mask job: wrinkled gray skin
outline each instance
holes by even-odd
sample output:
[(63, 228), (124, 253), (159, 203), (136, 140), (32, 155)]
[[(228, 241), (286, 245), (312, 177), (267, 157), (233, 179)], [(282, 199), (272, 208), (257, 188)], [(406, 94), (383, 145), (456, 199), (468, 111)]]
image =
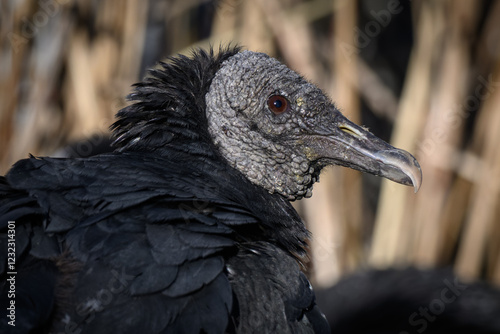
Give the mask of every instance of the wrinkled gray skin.
[[(422, 179), (420, 167), (414, 157), (406, 151), (396, 149), (345, 118), (324, 94), (321, 90), (278, 61), (262, 53), (243, 51), (225, 61), (215, 76), (206, 97), (209, 131), (220, 151), (230, 165), (240, 171), (253, 183), (263, 187), (271, 193), (278, 193), (292, 200), (311, 196), (313, 183), (317, 181), (320, 170), (327, 165), (341, 165), (384, 177), (403, 184), (413, 185), (417, 191)], [(268, 106), (268, 98), (274, 95), (282, 95), (289, 101), (290, 110), (278, 115), (272, 112)]]
[[(215, 76), (206, 99), (209, 130), (213, 137), (215, 144), (219, 146), (222, 153), (232, 166), (242, 172), (254, 183), (263, 187), (272, 193), (277, 192), (287, 197), (310, 196), (312, 183), (316, 181), (311, 163), (299, 146), (295, 148), (289, 141), (301, 140), (301, 132), (307, 129), (307, 120), (314, 121), (313, 115), (304, 108), (308, 101), (314, 101), (315, 105), (328, 102), (318, 89), (282, 64), (264, 54), (245, 51), (234, 56), (224, 64)], [(267, 106), (267, 97), (276, 94), (286, 96), (293, 105), (294, 111), (279, 115), (274, 115)], [(296, 101), (301, 97), (305, 103), (300, 107)]]

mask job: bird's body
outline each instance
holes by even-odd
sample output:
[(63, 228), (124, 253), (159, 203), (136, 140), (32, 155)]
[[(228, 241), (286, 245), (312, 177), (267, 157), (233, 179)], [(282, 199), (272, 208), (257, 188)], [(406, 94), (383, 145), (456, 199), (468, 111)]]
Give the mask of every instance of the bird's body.
[[(291, 246), (304, 245), (306, 233), (300, 221), (288, 202), (278, 195), (272, 195), (250, 183), (231, 168), (205, 157), (193, 157), (183, 153), (172, 152), (172, 160), (139, 153), (118, 153), (77, 160), (57, 159), (35, 159), (20, 161), (8, 175), (6, 180), (18, 189), (27, 190), (32, 197), (45, 199), (41, 205), (44, 212), (40, 216), (27, 218), (31, 224), (24, 224), (24, 219), (16, 220), (18, 240), (31, 240), (31, 244), (17, 246), (18, 266), (17, 277), (25, 276), (33, 259), (55, 260), (57, 271), (67, 275), (61, 280), (73, 282), (76, 288), (54, 299), (55, 304), (70, 305), (56, 310), (63, 321), (57, 330), (64, 333), (64, 327), (84, 328), (90, 332), (136, 332), (146, 324), (153, 334), (168, 329), (175, 333), (193, 333), (197, 327), (208, 333), (222, 333), (230, 320), (229, 315), (233, 307), (233, 294), (251, 294), (239, 300), (239, 310), (270, 308), (260, 315), (240, 311), (239, 320), (250, 321), (245, 316), (250, 314), (271, 329), (287, 326), (287, 320), (269, 316), (274, 304), (296, 303), (304, 309), (314, 305), (312, 293), (303, 297), (300, 292), (307, 289), (293, 254), (284, 250)], [(296, 290), (279, 292), (260, 308), (252, 308), (251, 303), (277, 289), (265, 285), (271, 277)], [(23, 316), (23, 305), (17, 304), (18, 323), (30, 323)], [(278, 222), (284, 227), (280, 230), (262, 228)], [(300, 307), (297, 312), (291, 308), (289, 316), (298, 318), (302, 316)], [(250, 292), (238, 287), (248, 283), (255, 284)], [(256, 254), (263, 254), (268, 263), (255, 261)], [(42, 218), (47, 212), (50, 207), (50, 222), (43, 223)], [(65, 288), (55, 281), (52, 293)], [(17, 286), (19, 301), (24, 288), (19, 282)], [(41, 224), (37, 226), (31, 222), (38, 219)], [(245, 277), (253, 277), (249, 283)]]
[[(18, 162), (0, 182), (1, 247), (6, 247), (10, 240), (9, 230), (15, 229), (15, 263), (13, 268), (2, 249), (0, 260), (2, 310), (15, 300), (15, 327), (8, 323), (9, 317), (0, 318), (0, 327), (13, 333), (111, 333), (327, 333), (328, 325), (316, 306), (312, 289), (301, 269), (308, 235), (303, 223), (287, 200), (308, 196), (323, 166), (335, 163), (371, 172), (407, 184), (414, 183), (418, 166), (411, 156), (380, 141), (381, 149), (369, 163), (360, 162), (358, 155), (367, 153), (365, 148), (349, 152), (350, 144), (375, 137), (348, 123), (318, 89), (273, 59), (264, 55), (228, 49), (216, 56), (199, 51), (192, 58), (182, 57), (173, 59), (136, 86), (131, 98), (135, 103), (119, 112), (114, 128), (117, 148), (115, 152), (82, 159), (31, 158)], [(326, 153), (328, 121), (337, 122), (334, 130), (352, 137), (341, 142), (339, 152)], [(303, 139), (308, 126), (321, 126), (314, 134), (314, 146)], [(15, 278), (15, 299), (7, 298), (12, 274)], [(238, 130), (246, 134), (238, 140)]]

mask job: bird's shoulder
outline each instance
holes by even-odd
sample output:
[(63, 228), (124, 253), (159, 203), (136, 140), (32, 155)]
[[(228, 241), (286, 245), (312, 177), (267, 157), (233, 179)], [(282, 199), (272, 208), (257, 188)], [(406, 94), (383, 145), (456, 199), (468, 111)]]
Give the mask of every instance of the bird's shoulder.
[[(50, 213), (50, 219), (47, 223), (48, 232), (63, 230), (66, 226), (54, 226), (62, 223), (56, 218), (63, 218), (72, 228), (77, 220), (106, 212), (115, 212), (130, 209), (144, 204), (162, 202), (174, 202), (176, 208), (183, 209), (187, 206), (182, 204), (200, 201), (214, 205), (233, 205), (242, 199), (234, 199), (231, 191), (227, 191), (227, 182), (231, 176), (226, 167), (220, 164), (212, 163), (206, 159), (174, 153), (172, 157), (157, 157), (152, 154), (130, 153), (112, 153), (81, 159), (33, 158), (22, 160), (15, 164), (6, 176), (5, 181), (11, 189), (11, 193), (27, 192), (32, 200), (36, 200), (41, 208)], [(239, 204), (245, 207), (245, 202)], [(161, 210), (161, 204), (156, 207)]]
[[(172, 150), (168, 156), (160, 156), (147, 152), (133, 152), (106, 154), (83, 159), (29, 158), (16, 163), (6, 176), (6, 182), (10, 188), (7, 192), (20, 194), (30, 203), (35, 202), (30, 210), (39, 214), (45, 214), (42, 220), (45, 232), (54, 233), (70, 231), (76, 227), (83, 228), (99, 222), (105, 223), (121, 216), (122, 224), (131, 227), (156, 222), (169, 223), (191, 229), (201, 229), (214, 228), (240, 230), (250, 225), (260, 225), (253, 230), (261, 234), (259, 238), (272, 239), (293, 252), (302, 252), (307, 238), (307, 232), (300, 217), (287, 200), (276, 194), (271, 194), (247, 180), (242, 174), (220, 160), (202, 155), (194, 155)], [(12, 219), (16, 216), (11, 211), (11, 200), (1, 202)]]

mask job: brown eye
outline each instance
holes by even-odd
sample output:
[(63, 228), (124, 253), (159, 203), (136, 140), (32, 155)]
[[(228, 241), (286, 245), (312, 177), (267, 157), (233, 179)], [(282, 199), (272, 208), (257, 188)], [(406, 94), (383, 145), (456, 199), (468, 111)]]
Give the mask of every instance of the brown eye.
[(281, 114), (285, 112), (289, 109), (289, 103), (287, 99), (283, 96), (279, 95), (272, 95), (268, 100), (268, 106), (272, 112), (273, 111), (276, 114)]

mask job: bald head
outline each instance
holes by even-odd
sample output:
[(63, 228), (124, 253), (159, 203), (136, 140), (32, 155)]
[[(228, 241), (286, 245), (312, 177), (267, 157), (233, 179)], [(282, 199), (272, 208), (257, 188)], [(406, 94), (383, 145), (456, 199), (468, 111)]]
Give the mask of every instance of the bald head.
[[(346, 119), (321, 90), (278, 61), (262, 53), (243, 51), (224, 61), (214, 77), (206, 97), (206, 114), (209, 126), (209, 131), (213, 141), (229, 164), (240, 171), (252, 182), (267, 189), (270, 193), (278, 193), (290, 199), (312, 196), (312, 184), (317, 181), (320, 170), (327, 165), (341, 165), (387, 177), (398, 182), (409, 184), (417, 183), (420, 170), (416, 161), (409, 153), (394, 148)], [(390, 164), (384, 165), (384, 156), (391, 156)]]

